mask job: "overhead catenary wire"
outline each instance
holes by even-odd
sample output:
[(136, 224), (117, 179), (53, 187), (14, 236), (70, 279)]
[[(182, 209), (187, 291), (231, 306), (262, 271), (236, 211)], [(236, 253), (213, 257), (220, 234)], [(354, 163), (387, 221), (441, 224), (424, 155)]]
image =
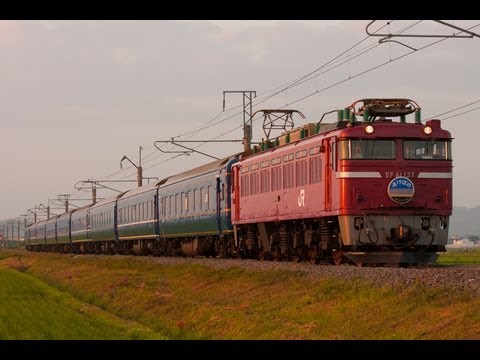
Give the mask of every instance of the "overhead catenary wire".
[[(294, 87), (300, 85), (309, 80), (308, 77), (331, 64), (334, 64), (347, 54), (349, 61), (370, 51), (380, 45), (376, 42), (367, 46), (366, 50), (361, 49), (356, 52), (350, 53), (350, 51), (368, 39), (371, 36), (366, 36), (355, 44), (314, 70), (306, 74), (295, 80), (286, 83), (268, 91), (260, 95), (253, 102), (254, 107), (279, 94), (285, 92)], [(194, 135), (200, 132), (234, 118), (243, 113), (241, 111), (213, 123), (217, 118), (221, 116), (223, 112), (218, 113), (217, 115), (208, 121), (198, 129), (174, 136), (173, 138), (178, 138), (190, 135)], [(97, 180), (110, 178), (124, 171), (130, 170), (133, 166), (131, 165), (122, 170), (119, 170), (107, 176), (96, 178)], [(317, 75), (318, 76), (332, 70), (345, 63), (345, 61)], [(382, 30), (386, 26), (390, 24), (393, 20), (391, 20), (374, 32)], [(154, 150), (144, 158), (145, 160), (154, 154), (156, 150)], [(239, 105), (226, 110), (232, 110), (242, 107)], [(153, 158), (157, 159), (165, 154), (161, 154)], [(415, 24), (406, 28), (414, 27), (417, 24)], [(272, 94), (267, 95), (272, 92)]]
[(472, 105), (480, 102), (480, 99), (470, 103), (456, 108), (439, 114), (432, 116), (426, 118), (426, 120), (438, 118), (442, 116), (450, 113), (461, 109)]
[[(409, 52), (405, 54), (397, 56), (397, 57), (387, 61), (356, 74), (352, 76), (337, 82), (333, 84), (311, 93), (287, 104), (283, 107), (291, 105), (304, 100), (312, 96), (338, 85), (358, 77), (389, 64), (406, 57), (412, 54), (417, 53), (422, 50), (430, 47), (446, 40), (450, 38), (442, 38), (442, 39), (435, 41), (417, 49)], [(469, 30), (478, 27), (480, 24), (478, 24), (467, 29)]]
[[(281, 93), (315, 78), (344, 64), (351, 61), (354, 53), (356, 58), (376, 48), (379, 44), (371, 44), (362, 49), (355, 52), (349, 52), (369, 38), (369, 35), (351, 47), (316, 69), (301, 77), (293, 81), (286, 83), (287, 85), (278, 87), (267, 92), (255, 100), (254, 107)], [(443, 37), (442, 39), (426, 45), (416, 50), (404, 54), (349, 77), (313, 92), (288, 103), (283, 107), (297, 103), (317, 94), (342, 84), (347, 81), (361, 76), (402, 58), (429, 47), (448, 39)], [(218, 114), (204, 124), (199, 128), (174, 137), (177, 138), (187, 136), (191, 137), (206, 129), (227, 121), (242, 113), (242, 111), (223, 119), (217, 120), (224, 112)], [(157, 150), (153, 150), (144, 158), (148, 159), (145, 163), (152, 162), (165, 154), (161, 154), (150, 158)], [(133, 167), (133, 165), (104, 177), (98, 178), (97, 179), (109, 178), (119, 174)], [(173, 159), (182, 155), (176, 155), (146, 168), (147, 170)], [(216, 136), (215, 139), (242, 128), (240, 126), (232, 129), (222, 134)], [(445, 118), (447, 119), (461, 115), (479, 109), (475, 108), (468, 111)], [(436, 116), (438, 116), (452, 112), (469, 105), (464, 106)], [(377, 30), (378, 31), (390, 24), (390, 21)], [(341, 58), (347, 53), (347, 61)], [(122, 178), (123, 179), (135, 175), (134, 173)], [(480, 24), (468, 28), (468, 30), (475, 28)], [(240, 105), (227, 110), (238, 109)], [(416, 22), (418, 23), (409, 26), (410, 29), (421, 21)], [(197, 146), (196, 148), (205, 145), (204, 143)], [(260, 119), (261, 117), (252, 120), (254, 121)], [(73, 195), (78, 193), (78, 191), (71, 194)], [(319, 73), (322, 69), (325, 71)], [(267, 96), (270, 92), (274, 92)]]
[[(347, 78), (315, 91), (284, 105), (281, 108), (297, 103), (317, 94), (354, 79), (389, 64), (437, 44), (450, 38), (442, 38), (417, 49), (398, 56), (396, 58), (390, 59), (380, 64), (358, 73), (350, 76)], [(367, 37), (358, 42), (354, 45), (329, 61), (308, 74), (294, 81), (289, 85), (269, 96), (266, 98), (270, 98), (278, 94), (313, 78), (314, 77), (308, 78), (312, 74), (339, 59), (349, 51), (359, 44), (366, 40)], [(174, 156), (158, 163), (145, 169), (147, 170), (171, 160), (178, 156)], [(214, 123), (207, 127), (213, 126), (221, 122), (223, 122), (242, 113), (240, 112), (218, 122)], [(360, 52), (358, 56), (362, 55), (380, 44), (372, 44), (370, 48), (368, 46), (366, 51)], [(418, 21), (414, 24), (410, 25), (399, 31), (399, 33), (407, 30), (420, 23), (422, 21)], [(328, 70), (328, 72), (350, 60), (348, 59)], [(469, 30), (478, 27), (480, 23), (467, 29)], [(158, 156), (152, 159), (157, 159), (165, 154), (161, 154)], [(255, 119), (252, 119), (252, 123), (261, 118), (259, 117)], [(238, 129), (237, 126), (228, 133)], [(195, 149), (203, 145), (204, 144), (199, 144)], [(387, 24), (377, 30), (380, 31)], [(200, 128), (198, 131), (204, 130), (206, 128)], [(124, 178), (135, 175), (134, 174), (124, 177)]]
[(448, 119), (449, 119), (462, 115), (475, 111), (479, 110), (480, 108), (480, 107), (478, 107), (471, 109), (454, 115), (448, 116), (450, 117), (442, 118), (443, 122), (444, 121)]

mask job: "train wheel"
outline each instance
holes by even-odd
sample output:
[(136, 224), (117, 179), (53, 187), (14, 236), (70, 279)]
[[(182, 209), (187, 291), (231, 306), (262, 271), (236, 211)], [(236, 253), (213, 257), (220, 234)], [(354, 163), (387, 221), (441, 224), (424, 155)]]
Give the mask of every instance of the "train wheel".
[(278, 245), (274, 245), (276, 246), (272, 246), (271, 253), (273, 260), (278, 261), (280, 261), (282, 258), (282, 256), (280, 248)]
[(270, 258), (270, 253), (262, 249), (259, 252), (259, 260), (262, 261), (269, 260)]
[(334, 251), (330, 259), (332, 264), (336, 265), (337, 266), (341, 264), (343, 260), (343, 253), (340, 249), (339, 251)]
[(308, 258), (309, 260), (312, 264), (316, 264), (318, 260), (318, 256), (317, 249), (315, 246), (311, 246), (308, 250)]

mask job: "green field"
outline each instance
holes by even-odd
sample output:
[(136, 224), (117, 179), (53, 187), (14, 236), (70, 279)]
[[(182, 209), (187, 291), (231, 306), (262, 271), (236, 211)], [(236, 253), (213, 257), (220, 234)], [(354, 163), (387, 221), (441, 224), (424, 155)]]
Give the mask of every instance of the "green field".
[(478, 295), (462, 290), (431, 288), (414, 284), (399, 288), (374, 286), (359, 278), (347, 280), (329, 279), (313, 279), (298, 271), (252, 271), (241, 268), (216, 269), (196, 264), (161, 265), (140, 257), (79, 256), (39, 253), (34, 254), (18, 250), (10, 250), (0, 258), (2, 303), (7, 303), (0, 312), (0, 339), (65, 339), (70, 338), (93, 339), (158, 338), (162, 334), (171, 339), (480, 339), (480, 300)]
[(447, 253), (442, 253), (437, 261), (439, 265), (480, 265), (480, 250), (476, 249), (474, 250), (457, 249), (453, 250), (449, 250)]
[(155, 339), (162, 338), (162, 336), (137, 323), (119, 318), (90, 304), (79, 301), (69, 294), (54, 288), (28, 274), (22, 273), (24, 269), (20, 267), (17, 271), (13, 269), (0, 268), (0, 339), (92, 339)]

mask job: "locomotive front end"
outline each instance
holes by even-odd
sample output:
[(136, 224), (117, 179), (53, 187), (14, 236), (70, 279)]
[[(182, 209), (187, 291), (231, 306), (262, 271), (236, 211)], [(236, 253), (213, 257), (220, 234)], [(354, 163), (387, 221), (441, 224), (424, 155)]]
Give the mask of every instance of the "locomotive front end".
[[(340, 190), (340, 213), (338, 217), (343, 255), (355, 263), (390, 263), (401, 264), (434, 263), (438, 257), (437, 252), (445, 251), (448, 237), (449, 219), (452, 209), (452, 175), (451, 136), (448, 131), (441, 129), (440, 120), (430, 120), (423, 124), (420, 120), (420, 109), (413, 101), (404, 99), (365, 99), (363, 107), (357, 113), (363, 115), (364, 121), (343, 130), (338, 140), (339, 170), (336, 175)], [(405, 114), (415, 111), (415, 123), (406, 123)], [(400, 122), (395, 122), (384, 116), (400, 116)]]

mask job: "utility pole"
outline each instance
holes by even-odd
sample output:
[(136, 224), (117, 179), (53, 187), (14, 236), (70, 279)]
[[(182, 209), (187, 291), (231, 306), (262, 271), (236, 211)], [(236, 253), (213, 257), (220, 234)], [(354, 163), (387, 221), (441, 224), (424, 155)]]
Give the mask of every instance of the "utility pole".
[(139, 164), (138, 166), (133, 162), (125, 155), (123, 157), (120, 162), (120, 168), (123, 169), (122, 164), (122, 163), (124, 160), (128, 160), (137, 170), (137, 183), (138, 187), (141, 187), (143, 182), (142, 183), (143, 178), (141, 162), (141, 152), (143, 149), (143, 147), (141, 145), (139, 148)]
[(59, 194), (58, 196), (58, 200), (62, 202), (64, 202), (65, 206), (65, 212), (68, 212), (69, 206), (69, 200), (70, 194)]
[[(26, 217), (27, 216), (28, 218), (28, 214), (31, 213), (33, 214), (33, 221), (34, 219), (33, 223), (37, 222), (36, 221), (36, 212), (33, 211), (32, 208), (31, 208), (27, 209)], [(27, 221), (27, 218), (26, 219)]]
[(239, 93), (243, 94), (243, 124), (244, 138), (243, 142), (244, 148), (244, 152), (247, 153), (251, 151), (252, 129), (252, 122), (253, 106), (252, 101), (253, 97), (256, 97), (256, 91), (223, 91), (223, 110), (225, 110), (225, 95), (228, 93)]
[(3, 240), (1, 241), (0, 242), (0, 247), (3, 247), (5, 239), (4, 240), (5, 234), (5, 225), (2, 224), (2, 233), (0, 235), (0, 240)]
[[(20, 219), (17, 219), (17, 240), (19, 246), (20, 240)], [(17, 247), (19, 247), (18, 245)]]
[(41, 202), (38, 206), (39, 211), (43, 206), (44, 211), (46, 211), (47, 219), (47, 221), (50, 217), (50, 207), (49, 205), (50, 201), (49, 199), (47, 203), (48, 205), (46, 206), (42, 203)]

